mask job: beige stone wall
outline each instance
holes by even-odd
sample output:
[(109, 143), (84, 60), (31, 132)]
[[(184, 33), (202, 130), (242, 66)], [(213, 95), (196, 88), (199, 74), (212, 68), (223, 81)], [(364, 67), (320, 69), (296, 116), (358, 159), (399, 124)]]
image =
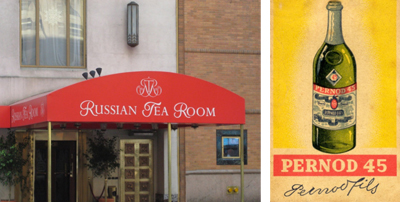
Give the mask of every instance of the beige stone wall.
[[(186, 174), (187, 184), (187, 197), (186, 201), (191, 202), (215, 201), (222, 202), (227, 202), (240, 201), (240, 193), (234, 194), (227, 194), (227, 186), (235, 186), (239, 187), (239, 193), (240, 191), (240, 171), (238, 170), (213, 172), (212, 170), (203, 170), (201, 171), (189, 172)], [(259, 184), (261, 183), (259, 170), (245, 170), (245, 189), (244, 193), (246, 202), (257, 202), (261, 201), (260, 196), (260, 188)], [(203, 186), (206, 184), (208, 186)]]

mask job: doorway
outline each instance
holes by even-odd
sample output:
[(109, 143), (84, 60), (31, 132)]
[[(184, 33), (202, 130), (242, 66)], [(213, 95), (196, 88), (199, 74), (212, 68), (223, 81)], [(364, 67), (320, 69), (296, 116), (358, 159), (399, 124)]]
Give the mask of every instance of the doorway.
[(121, 140), (120, 143), (121, 152), (120, 153), (120, 162), (121, 176), (120, 181), (121, 185), (120, 202), (132, 202), (137, 201), (146, 202), (153, 201), (153, 185), (154, 187), (153, 178), (153, 143), (151, 139), (130, 139), (128, 140)]
[[(52, 202), (76, 202), (76, 141), (52, 141), (51, 174), (52, 183), (51, 181)], [(35, 181), (34, 202), (47, 202), (48, 193), (47, 182), (48, 159), (47, 155), (48, 147), (48, 141), (36, 141), (35, 148)]]

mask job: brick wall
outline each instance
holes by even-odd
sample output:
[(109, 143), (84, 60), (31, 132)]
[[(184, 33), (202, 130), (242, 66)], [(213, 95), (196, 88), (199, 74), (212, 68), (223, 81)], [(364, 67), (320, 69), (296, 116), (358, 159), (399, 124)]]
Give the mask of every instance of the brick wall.
[(228, 54), (206, 53), (194, 53), (190, 52), (185, 54), (185, 74), (192, 76), (214, 83), (231, 91), (245, 98), (246, 105), (246, 109), (260, 109), (260, 55), (244, 54)]
[[(246, 123), (245, 127), (248, 131), (248, 165), (244, 168), (253, 169), (260, 169), (260, 111), (261, 107), (260, 98), (261, 94), (260, 77), (261, 69), (260, 38), (260, 0), (223, 0), (219, 1), (211, 0), (185, 0), (180, 6), (180, 20), (180, 29), (184, 31), (179, 37), (179, 41), (184, 43), (180, 47), (180, 54), (181, 73), (199, 78), (214, 83), (231, 91), (245, 98), (246, 106)], [(196, 129), (185, 129), (186, 170), (209, 169), (237, 169), (237, 166), (216, 166), (216, 129), (239, 129), (239, 126), (225, 126), (223, 127), (200, 127)]]
[[(196, 77), (214, 83), (231, 91), (245, 98), (246, 106), (246, 123), (244, 127), (247, 131), (248, 153), (248, 165), (245, 165), (245, 169), (261, 169), (260, 143), (261, 133), (260, 129), (261, 89), (260, 83), (261, 65), (261, 19), (260, 0), (178, 0), (178, 69), (179, 73)], [(239, 125), (231, 126), (188, 128), (180, 130), (181, 143), (180, 166), (180, 201), (191, 200), (193, 196), (186, 196), (186, 182), (185, 175), (186, 171), (203, 170), (215, 170), (240, 169), (238, 165), (221, 166), (216, 164), (216, 129), (240, 129)]]
[[(216, 129), (231, 129), (238, 130), (241, 128), (237, 125), (234, 126), (206, 127), (200, 127), (196, 129), (190, 128), (185, 129), (186, 137), (185, 136), (186, 144), (185, 146), (186, 150), (186, 167), (187, 171), (196, 170), (202, 170), (219, 169), (223, 170), (228, 169), (240, 169), (240, 165), (217, 165), (216, 160), (216, 152), (217, 154), (216, 145)], [(246, 169), (260, 169), (260, 115), (258, 114), (246, 115), (246, 124), (244, 128), (247, 132), (247, 141), (248, 163), (243, 167)]]
[(185, 0), (185, 44), (186, 48), (195, 49), (209, 49), (246, 50), (260, 50), (260, 0)]

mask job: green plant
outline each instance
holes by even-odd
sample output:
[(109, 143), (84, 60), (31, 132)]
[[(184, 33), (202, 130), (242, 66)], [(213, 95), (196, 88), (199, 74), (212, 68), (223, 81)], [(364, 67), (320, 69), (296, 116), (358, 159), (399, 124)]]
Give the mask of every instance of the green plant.
[(10, 131), (4, 140), (4, 137), (0, 137), (0, 182), (4, 185), (9, 187), (9, 202), (11, 197), (11, 187), (16, 184), (21, 183), (26, 180), (24, 179), (27, 177), (22, 174), (23, 166), (29, 161), (23, 158), (23, 150), (28, 144), (27, 137), (23, 142), (19, 143), (16, 142), (15, 131)]
[[(101, 197), (107, 185), (107, 179), (114, 170), (119, 167), (118, 156), (119, 158), (119, 151), (120, 151), (117, 147), (117, 137), (105, 138), (102, 132), (98, 131), (94, 138), (88, 138), (88, 146), (87, 153), (84, 154), (87, 160), (86, 166), (92, 171), (94, 177), (104, 177), (104, 187), (102, 192), (100, 196), (97, 200), (98, 201)], [(107, 191), (104, 197), (107, 198)]]

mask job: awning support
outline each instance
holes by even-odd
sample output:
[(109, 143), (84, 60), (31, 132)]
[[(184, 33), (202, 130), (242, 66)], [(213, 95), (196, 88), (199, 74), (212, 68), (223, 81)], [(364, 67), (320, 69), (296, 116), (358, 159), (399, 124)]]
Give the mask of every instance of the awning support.
[(244, 139), (243, 124), (241, 124), (240, 127), (240, 150), (239, 148), (240, 152), (241, 164), (240, 168), (241, 174), (241, 193), (240, 191), (241, 197), (241, 202), (244, 202)]
[(171, 123), (168, 123), (168, 202), (171, 202), (172, 200), (172, 193), (171, 188), (172, 188), (171, 171), (171, 162), (172, 154), (171, 149), (172, 145), (171, 138), (172, 140), (171, 133)]
[(51, 169), (52, 161), (51, 163), (52, 158), (51, 149), (52, 145), (51, 144), (52, 141), (51, 136), (52, 132), (51, 131), (52, 129), (51, 122), (48, 122), (48, 152), (47, 159), (48, 157), (47, 163), (48, 161), (47, 175), (48, 180), (47, 183), (48, 190), (47, 188), (48, 196), (48, 202), (50, 202), (52, 201), (51, 188), (51, 180), (52, 182), (51, 175)]

